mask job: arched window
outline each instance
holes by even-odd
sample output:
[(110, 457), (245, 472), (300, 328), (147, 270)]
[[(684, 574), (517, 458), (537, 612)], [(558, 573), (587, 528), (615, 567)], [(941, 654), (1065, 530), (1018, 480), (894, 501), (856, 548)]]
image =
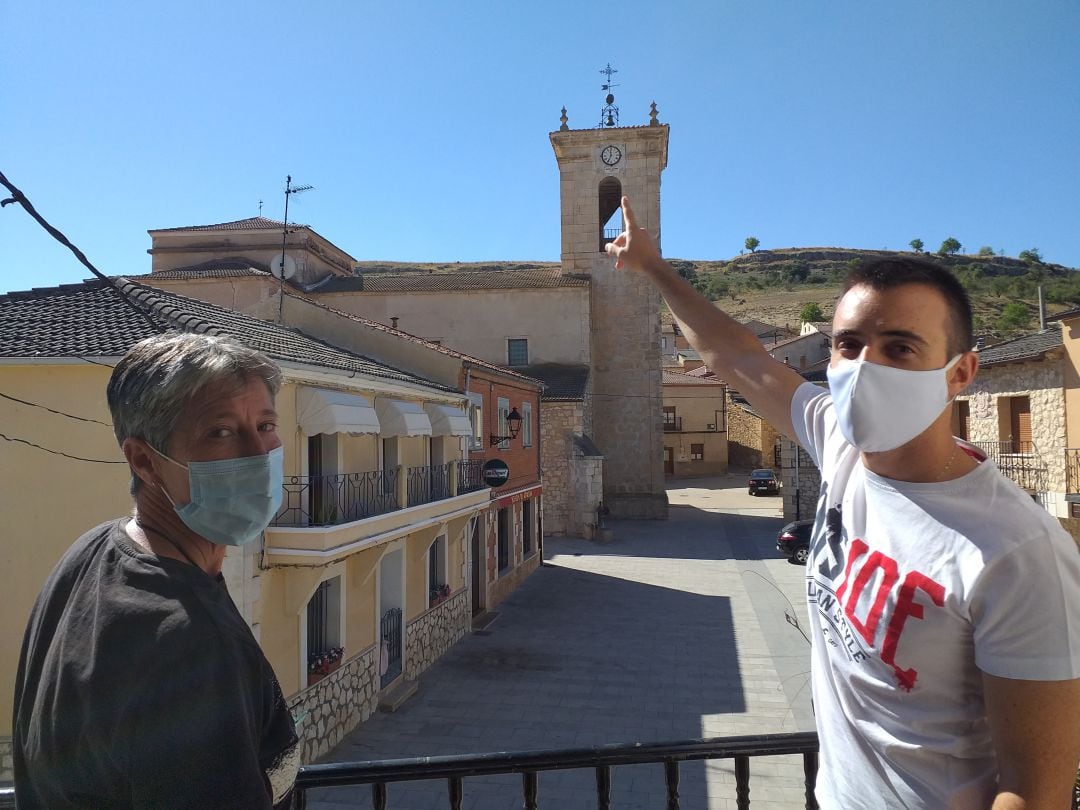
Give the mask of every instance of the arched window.
[(603, 253), (607, 244), (615, 239), (622, 230), (621, 210), (620, 206), (622, 194), (621, 183), (617, 178), (609, 176), (601, 180), (598, 189), (600, 231), (599, 236), (599, 250)]

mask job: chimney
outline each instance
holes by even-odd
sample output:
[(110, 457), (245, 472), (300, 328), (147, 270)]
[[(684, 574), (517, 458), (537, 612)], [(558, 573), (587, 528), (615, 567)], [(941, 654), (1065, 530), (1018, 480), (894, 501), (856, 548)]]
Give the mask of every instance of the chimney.
[(398, 323), (399, 317), (395, 316), (391, 316), (391, 324), (392, 328), (397, 329), (398, 327)]
[(1046, 331), (1046, 311), (1043, 287), (1041, 284), (1038, 288), (1039, 323), (1040, 331)]

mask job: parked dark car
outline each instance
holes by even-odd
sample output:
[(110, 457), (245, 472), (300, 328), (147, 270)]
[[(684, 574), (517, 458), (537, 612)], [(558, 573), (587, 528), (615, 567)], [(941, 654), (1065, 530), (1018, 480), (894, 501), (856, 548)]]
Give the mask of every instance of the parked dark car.
[(808, 553), (814, 521), (813, 519), (805, 519), (786, 524), (780, 531), (777, 542), (777, 550), (794, 562), (805, 565), (808, 558)]
[(758, 469), (751, 472), (748, 481), (748, 491), (750, 495), (755, 495), (762, 492), (769, 494), (779, 494), (780, 483), (775, 473), (769, 469)]

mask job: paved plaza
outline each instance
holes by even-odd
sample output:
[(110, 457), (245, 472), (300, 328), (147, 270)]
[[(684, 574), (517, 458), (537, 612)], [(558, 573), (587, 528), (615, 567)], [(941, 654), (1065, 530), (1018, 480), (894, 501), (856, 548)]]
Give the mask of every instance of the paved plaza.
[[(775, 539), (781, 522), (778, 497), (749, 497), (743, 474), (724, 477), (672, 482), (668, 522), (613, 522), (614, 540), (607, 546), (576, 539), (546, 538), (545, 563), (498, 610), (498, 617), (483, 632), (469, 634), (421, 677), (417, 694), (394, 714), (378, 714), (351, 734), (321, 761), (365, 761), (414, 756), (554, 748), (810, 730), (809, 644), (785, 614), (805, 628), (802, 568), (776, 556)], [(754, 759), (751, 763), (751, 806), (765, 810), (803, 807), (802, 757)], [(734, 772), (730, 760), (681, 765), (682, 808), (735, 808)], [(662, 764), (614, 768), (611, 806), (625, 810), (666, 807)], [(540, 773), (539, 806), (558, 809), (596, 808), (595, 774), (590, 770)], [(466, 778), (463, 806), (475, 810), (514, 810), (522, 806), (521, 776)], [(397, 810), (429, 810), (448, 807), (445, 781), (390, 784), (388, 806)], [(371, 807), (369, 786), (311, 791), (309, 808)]]

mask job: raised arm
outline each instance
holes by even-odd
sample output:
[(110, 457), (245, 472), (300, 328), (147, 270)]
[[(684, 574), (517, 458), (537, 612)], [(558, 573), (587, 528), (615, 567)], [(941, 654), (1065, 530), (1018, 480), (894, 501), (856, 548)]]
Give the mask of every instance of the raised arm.
[(790, 410), (793, 393), (804, 380), (796, 371), (772, 358), (765, 350), (755, 335), (704, 298), (662, 258), (648, 232), (637, 226), (628, 198), (622, 197), (624, 232), (605, 248), (615, 258), (615, 269), (629, 268), (645, 274), (657, 287), (667, 303), (684, 334), (711, 370), (742, 394), (760, 415), (781, 433), (794, 439)]

